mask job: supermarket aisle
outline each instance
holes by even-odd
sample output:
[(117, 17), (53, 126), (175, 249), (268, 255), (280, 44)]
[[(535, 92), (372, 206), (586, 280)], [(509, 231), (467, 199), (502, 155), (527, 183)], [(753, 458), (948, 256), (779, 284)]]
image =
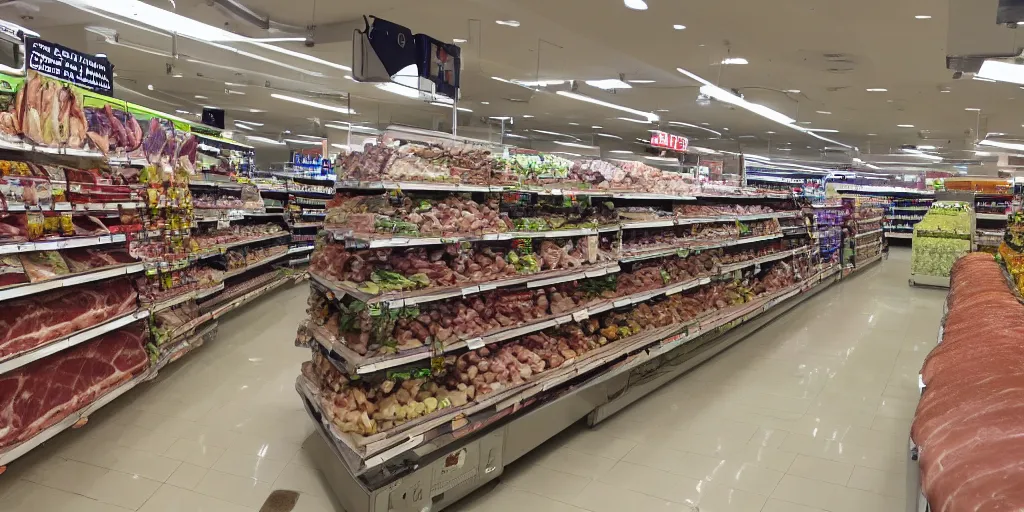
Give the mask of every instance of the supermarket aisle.
[[(916, 403), (916, 371), (935, 338), (944, 292), (907, 287), (908, 251), (894, 248), (890, 260), (827, 290), (702, 367), (677, 380), (593, 430), (576, 426), (514, 465), (497, 486), (453, 507), (453, 511), (557, 511), (690, 510), (695, 503), (702, 512), (902, 511), (906, 431)], [(291, 346), (296, 326), (303, 317), (308, 286), (301, 284), (277, 293), (222, 322), (219, 339), (166, 369), (156, 381), (137, 388), (92, 418), (84, 428), (61, 435), (14, 465), (0, 479), (0, 508), (6, 512), (124, 512), (256, 512), (274, 488), (301, 491), (296, 512), (340, 512), (300, 445), (313, 429), (292, 387), (305, 352)]]
[(906, 437), (916, 404), (917, 370), (935, 341), (945, 292), (907, 287), (910, 250), (893, 248), (889, 259), (824, 292), (696, 370), (671, 383), (591, 431), (581, 426), (561, 435), (511, 468), (498, 487), (456, 507), (460, 511), (511, 511), (608, 512), (630, 510), (691, 511), (694, 505), (702, 512), (851, 512), (904, 510)]

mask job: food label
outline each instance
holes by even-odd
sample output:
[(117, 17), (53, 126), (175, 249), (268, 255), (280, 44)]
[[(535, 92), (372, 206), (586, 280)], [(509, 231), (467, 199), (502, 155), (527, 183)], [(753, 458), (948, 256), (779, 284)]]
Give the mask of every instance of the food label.
[(476, 350), (484, 347), (485, 343), (483, 342), (482, 338), (478, 337), (466, 341), (467, 348), (471, 350)]
[(588, 318), (589, 318), (589, 310), (582, 310), (572, 314), (573, 321), (580, 322)]

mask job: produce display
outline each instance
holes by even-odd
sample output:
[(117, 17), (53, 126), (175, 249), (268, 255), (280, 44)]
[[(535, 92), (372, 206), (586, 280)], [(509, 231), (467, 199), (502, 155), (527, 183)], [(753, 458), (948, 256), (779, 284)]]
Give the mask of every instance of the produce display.
[(1008, 286), (1002, 270), (990, 254), (974, 253), (960, 258), (953, 267), (941, 342), (928, 355), (921, 370), (921, 378), (925, 386), (911, 429), (911, 438), (919, 447), (922, 490), (933, 511), (981, 510), (1017, 510), (1024, 506), (1024, 495), (1019, 484), (1024, 472), (1017, 460), (1021, 445), (1022, 425), (1018, 420), (1024, 391), (1024, 376), (1021, 369), (1021, 340), (1024, 335), (1024, 307)]
[[(545, 373), (582, 358), (588, 353), (610, 343), (620, 342), (648, 330), (692, 321), (708, 313), (744, 303), (759, 295), (776, 291), (794, 283), (809, 271), (809, 263), (795, 260), (794, 264), (779, 261), (760, 277), (748, 277), (742, 280), (716, 282), (648, 304), (643, 303), (627, 311), (609, 311), (596, 317), (551, 328), (501, 343), (495, 343), (454, 356), (445, 356), (441, 368), (433, 367), (414, 370), (401, 376), (376, 374), (355, 380), (347, 376), (325, 357), (315, 343), (299, 340), (314, 346), (312, 361), (304, 365), (303, 374), (320, 389), (321, 408), (339, 431), (365, 436), (383, 432), (438, 411), (464, 405), (543, 377)], [(314, 315), (324, 302), (314, 295), (310, 302)], [(441, 320), (421, 319), (440, 329)], [(533, 306), (540, 310), (540, 301), (541, 294), (534, 297)]]
[(972, 250), (971, 237), (971, 207), (965, 203), (940, 201), (934, 203), (923, 219), (915, 226), (911, 264), (911, 273), (915, 275), (923, 275), (945, 277), (949, 276), (952, 266), (957, 259)]

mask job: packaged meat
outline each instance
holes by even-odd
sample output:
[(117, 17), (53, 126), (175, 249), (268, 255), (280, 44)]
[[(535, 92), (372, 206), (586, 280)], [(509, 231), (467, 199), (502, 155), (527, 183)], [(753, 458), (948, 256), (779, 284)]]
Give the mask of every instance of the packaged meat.
[(64, 260), (58, 251), (34, 251), (36, 252), (21, 253), (20, 258), (21, 262), (31, 282), (38, 282), (56, 278), (70, 273), (68, 265)]
[(75, 215), (72, 219), (76, 236), (95, 236), (109, 234), (109, 229), (98, 218), (88, 215)]
[(9, 286), (17, 284), (22, 284), (28, 282), (28, 278), (26, 274), (23, 266), (17, 255), (0, 255), (0, 286)]

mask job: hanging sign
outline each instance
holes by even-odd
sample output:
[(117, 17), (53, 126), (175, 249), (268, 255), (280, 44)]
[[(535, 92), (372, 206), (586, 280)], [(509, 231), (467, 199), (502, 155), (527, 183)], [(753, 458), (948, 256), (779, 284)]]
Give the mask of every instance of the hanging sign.
[(98, 57), (76, 51), (58, 44), (29, 36), (26, 40), (26, 55), (27, 67), (40, 73), (78, 86), (87, 90), (107, 96), (113, 96), (113, 71), (111, 63), (104, 57)]
[(420, 76), (429, 80), (434, 83), (436, 92), (452, 98), (457, 98), (458, 90), (460, 84), (461, 50), (458, 46), (446, 43), (424, 34), (417, 34), (417, 49), (419, 53), (418, 69)]
[(651, 146), (681, 152), (685, 151), (688, 147), (688, 138), (660, 131), (655, 131), (651, 133), (650, 144)]

